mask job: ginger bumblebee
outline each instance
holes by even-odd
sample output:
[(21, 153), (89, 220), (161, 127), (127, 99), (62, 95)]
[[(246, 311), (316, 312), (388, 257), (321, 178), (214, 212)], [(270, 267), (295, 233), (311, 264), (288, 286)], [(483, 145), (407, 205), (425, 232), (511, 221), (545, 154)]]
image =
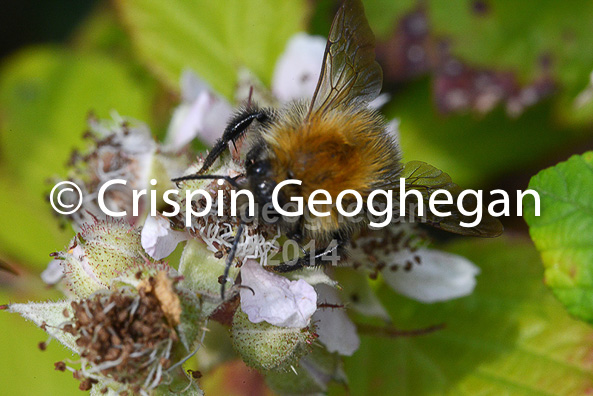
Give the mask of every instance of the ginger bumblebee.
[[(361, 0), (345, 0), (333, 20), (325, 50), (321, 72), (312, 100), (291, 103), (280, 109), (261, 108), (251, 104), (237, 112), (207, 157), (198, 173), (178, 178), (173, 181), (212, 178), (225, 178), (236, 187), (250, 189), (258, 206), (271, 203), (273, 189), (284, 180), (293, 179), (301, 181), (301, 185), (292, 185), (282, 188), (278, 201), (282, 206), (288, 204), (292, 197), (304, 197), (306, 212), (295, 221), (288, 222), (280, 220), (281, 228), (287, 236), (300, 244), (313, 239), (317, 248), (295, 261), (274, 267), (275, 271), (284, 272), (310, 265), (329, 252), (328, 246), (332, 240), (338, 243), (331, 249), (341, 249), (358, 230), (368, 224), (366, 213), (353, 218), (340, 216), (334, 205), (328, 204), (329, 216), (317, 216), (309, 212), (306, 200), (314, 190), (323, 189), (328, 191), (334, 204), (340, 192), (353, 189), (365, 199), (375, 190), (393, 190), (400, 187), (400, 177), (406, 177), (406, 188), (418, 190), (426, 201), (433, 190), (444, 188), (456, 194), (459, 189), (446, 174), (423, 162), (413, 162), (408, 166), (401, 163), (397, 142), (388, 130), (384, 117), (367, 105), (379, 95), (382, 85), (382, 71), (375, 59), (374, 36), (365, 17)], [(452, 211), (452, 216), (441, 218), (428, 214), (423, 219), (430, 224), (446, 230), (466, 235), (495, 236), (502, 232), (502, 227), (496, 219), (486, 216), (479, 225), (470, 229), (458, 226), (463, 215), (452, 205), (443, 205), (438, 209)], [(245, 175), (235, 181), (223, 176), (206, 175), (209, 168), (228, 147), (242, 138), (247, 146), (245, 158)], [(228, 258), (233, 260), (234, 248)]]

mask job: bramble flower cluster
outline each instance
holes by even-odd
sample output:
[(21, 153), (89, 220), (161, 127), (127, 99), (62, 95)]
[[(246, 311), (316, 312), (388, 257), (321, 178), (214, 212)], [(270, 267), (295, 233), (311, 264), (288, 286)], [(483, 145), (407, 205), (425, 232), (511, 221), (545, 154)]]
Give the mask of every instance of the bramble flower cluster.
[[(280, 253), (286, 238), (274, 224), (248, 224), (239, 239), (235, 258), (226, 280), (228, 286), (224, 301), (220, 292), (225, 263), (237, 233), (238, 220), (228, 213), (226, 204), (215, 199), (221, 189), (227, 198), (232, 186), (210, 180), (194, 180), (180, 183), (179, 189), (206, 190), (212, 195), (214, 205), (211, 216), (197, 217), (186, 227), (181, 217), (150, 216), (147, 196), (143, 198), (138, 215), (115, 220), (104, 215), (95, 203), (100, 186), (115, 177), (130, 181), (124, 190), (113, 191), (107, 200), (112, 211), (129, 210), (131, 189), (150, 189), (149, 180), (156, 179), (158, 187), (174, 188), (169, 179), (198, 171), (203, 157), (191, 164), (188, 143), (197, 137), (211, 144), (221, 133), (233, 107), (188, 70), (182, 77), (183, 102), (175, 112), (164, 144), (155, 142), (146, 125), (114, 115), (110, 121), (89, 120), (91, 144), (87, 152), (75, 155), (69, 179), (81, 187), (85, 200), (78, 214), (69, 218), (76, 234), (65, 250), (51, 254), (54, 259), (42, 277), (49, 283), (59, 285), (67, 298), (57, 302), (10, 304), (7, 309), (29, 319), (80, 357), (75, 361), (56, 362), (56, 370), (71, 371), (83, 390), (93, 389), (94, 394), (111, 393), (159, 394), (166, 393), (202, 394), (194, 377), (187, 374), (187, 366), (202, 368), (196, 353), (203, 346), (209, 322), (217, 321), (229, 327), (233, 347), (246, 364), (259, 370), (273, 389), (284, 394), (324, 392), (330, 380), (346, 382), (340, 357), (354, 355), (360, 344), (356, 325), (349, 317), (347, 307), (389, 321), (386, 311), (370, 291), (355, 304), (344, 300), (343, 286), (333, 276), (338, 272), (357, 278), (356, 285), (366, 285), (366, 277), (381, 278), (397, 292), (426, 303), (465, 296), (473, 291), (478, 268), (462, 257), (426, 248), (427, 240), (412, 224), (396, 224), (378, 231), (368, 230), (352, 241), (349, 256), (336, 267), (317, 267), (280, 275), (265, 269), (269, 259)], [(238, 103), (250, 98), (280, 103), (312, 95), (326, 40), (300, 34), (291, 41), (278, 65), (271, 92), (265, 91), (258, 82), (245, 75), (237, 91)], [(244, 172), (239, 143), (210, 168), (213, 174), (235, 177)], [(180, 207), (203, 208), (204, 202), (198, 198), (187, 201), (183, 193), (177, 196)], [(161, 213), (169, 208), (164, 201), (156, 203)], [(220, 204), (224, 205), (224, 216), (215, 215)], [(246, 85), (256, 87), (252, 93), (241, 88)], [(389, 125), (397, 135), (397, 121)]]

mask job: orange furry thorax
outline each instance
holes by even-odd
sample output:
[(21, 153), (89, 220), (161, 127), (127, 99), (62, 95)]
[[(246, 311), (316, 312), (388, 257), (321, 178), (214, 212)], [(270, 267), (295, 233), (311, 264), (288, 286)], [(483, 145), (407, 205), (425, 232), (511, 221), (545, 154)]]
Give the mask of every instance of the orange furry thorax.
[(340, 109), (320, 115), (314, 114), (307, 120), (304, 115), (297, 117), (287, 117), (264, 133), (264, 138), (268, 143), (271, 165), (278, 182), (288, 179), (296, 179), (302, 181), (300, 195), (306, 198), (316, 189), (323, 189), (328, 191), (334, 202), (339, 193), (347, 189), (356, 190), (364, 197), (373, 190), (395, 182), (395, 177), (399, 172), (399, 157), (396, 144), (387, 132), (380, 116), (368, 109)]

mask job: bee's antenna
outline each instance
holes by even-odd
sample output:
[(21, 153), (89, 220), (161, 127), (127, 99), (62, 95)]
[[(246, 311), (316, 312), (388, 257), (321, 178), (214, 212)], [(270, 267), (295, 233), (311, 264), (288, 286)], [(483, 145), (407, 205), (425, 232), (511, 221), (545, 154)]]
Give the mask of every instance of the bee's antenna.
[(237, 188), (241, 188), (238, 184), (235, 179), (229, 176), (217, 175), (205, 175), (194, 174), (190, 175), (182, 176), (181, 177), (170, 179), (175, 183), (183, 181), (195, 180), (212, 179), (221, 179), (226, 181), (234, 187)]
[(221, 297), (224, 302), (225, 296), (225, 288), (230, 268), (234, 259), (240, 238), (244, 229), (244, 225), (241, 223), (238, 227), (231, 249), (228, 255), (224, 272), (223, 277), (221, 283)]

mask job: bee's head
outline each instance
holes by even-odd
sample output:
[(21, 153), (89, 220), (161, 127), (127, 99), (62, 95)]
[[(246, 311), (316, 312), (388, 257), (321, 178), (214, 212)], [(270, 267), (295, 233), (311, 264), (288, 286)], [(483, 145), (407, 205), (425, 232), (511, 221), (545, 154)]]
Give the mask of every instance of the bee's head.
[[(279, 220), (281, 226), (284, 230), (287, 236), (292, 239), (300, 240), (299, 225), (299, 220), (293, 216), (285, 217), (278, 213), (273, 205), (272, 198), (274, 191), (280, 182), (284, 181), (286, 177), (293, 178), (290, 173), (285, 175), (277, 170), (274, 166), (274, 161), (271, 159), (268, 151), (264, 145), (253, 147), (246, 157), (246, 178), (248, 186), (252, 193), (256, 202), (265, 212), (264, 221), (269, 221), (275, 223)], [(277, 198), (279, 206), (285, 210), (291, 212), (295, 210), (294, 203), (288, 198), (300, 194), (300, 190), (293, 188), (296, 186), (292, 185), (283, 187), (279, 190)]]
[[(272, 202), (272, 197), (274, 190), (281, 181), (285, 179), (275, 169), (268, 150), (265, 144), (260, 144), (253, 147), (248, 153), (246, 157), (246, 175), (249, 188), (252, 192), (257, 203), (262, 206), (267, 205), (271, 208)], [(289, 201), (286, 193), (289, 189), (283, 188), (278, 193), (278, 202), (279, 206), (284, 208)]]
[[(270, 161), (265, 158), (249, 158), (248, 156), (246, 164), (246, 174), (250, 189), (252, 192), (256, 201), (261, 205), (272, 203), (272, 194), (277, 184), (273, 179), (272, 171)], [(281, 198), (279, 194), (279, 201), (282, 202)]]

